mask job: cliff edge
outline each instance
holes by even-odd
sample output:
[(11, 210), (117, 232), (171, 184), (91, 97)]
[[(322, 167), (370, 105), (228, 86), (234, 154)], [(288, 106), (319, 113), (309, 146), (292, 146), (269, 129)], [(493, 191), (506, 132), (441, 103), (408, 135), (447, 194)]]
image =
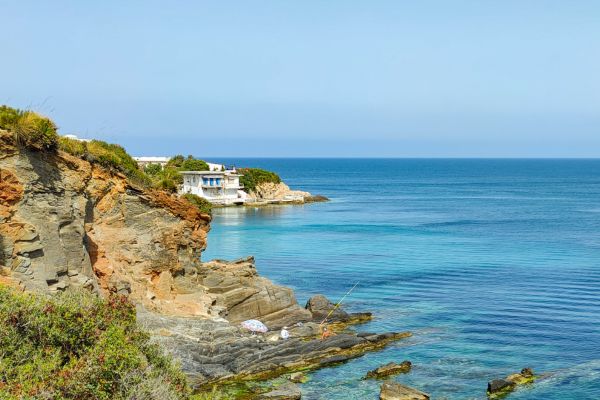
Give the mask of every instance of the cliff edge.
[(201, 213), (196, 207), (184, 200), (165, 192), (143, 188), (131, 183), (125, 176), (61, 151), (53, 152), (33, 150), (17, 145), (11, 133), (0, 130), (0, 273), (5, 280), (29, 290), (53, 292), (75, 287), (83, 287), (100, 293), (115, 292), (128, 295), (131, 300), (149, 310), (176, 316), (218, 316), (238, 320), (261, 317), (274, 322), (285, 314), (301, 318), (310, 315), (297, 304), (291, 289), (277, 286), (257, 274), (252, 259), (230, 264), (223, 262), (201, 263), (201, 254), (206, 245), (206, 235), (210, 228), (210, 215)]

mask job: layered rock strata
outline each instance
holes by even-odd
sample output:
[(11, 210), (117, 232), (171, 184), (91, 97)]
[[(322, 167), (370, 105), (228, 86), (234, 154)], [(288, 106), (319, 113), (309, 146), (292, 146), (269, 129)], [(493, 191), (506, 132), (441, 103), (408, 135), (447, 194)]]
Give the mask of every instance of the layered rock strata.
[(184, 370), (189, 371), (199, 386), (217, 382), (225, 383), (232, 381), (270, 378), (290, 371), (314, 369), (343, 362), (362, 355), (366, 352), (381, 349), (387, 344), (410, 336), (409, 332), (379, 334), (369, 333), (356, 334), (350, 331), (341, 332), (325, 339), (320, 339), (318, 325), (310, 322), (289, 329), (291, 336), (288, 340), (272, 340), (269, 334), (263, 335), (252, 335), (240, 328), (238, 324), (231, 324), (224, 320), (172, 317), (151, 313), (139, 312), (139, 319), (153, 334), (158, 342), (181, 360)]

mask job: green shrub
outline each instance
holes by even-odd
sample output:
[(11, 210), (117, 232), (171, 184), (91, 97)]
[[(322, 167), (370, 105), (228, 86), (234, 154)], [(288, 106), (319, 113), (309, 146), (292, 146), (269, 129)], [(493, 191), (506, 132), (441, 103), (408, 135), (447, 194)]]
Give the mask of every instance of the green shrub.
[(181, 167), (181, 166), (185, 160), (184, 156), (182, 155), (175, 155), (167, 162), (167, 166), (172, 167), (178, 168)]
[(236, 171), (243, 175), (240, 179), (240, 183), (244, 185), (244, 190), (248, 192), (256, 190), (256, 186), (262, 183), (280, 183), (281, 181), (280, 177), (276, 173), (269, 171), (257, 168), (241, 168)]
[(88, 142), (68, 138), (64, 137), (60, 137), (58, 143), (60, 149), (72, 155), (85, 159), (90, 162), (99, 164), (107, 169), (120, 172), (124, 174), (129, 178), (131, 182), (147, 187), (152, 186), (152, 181), (149, 176), (139, 169), (137, 162), (130, 156), (122, 146), (98, 140), (92, 140)]
[(58, 147), (59, 149), (77, 157), (82, 157), (86, 154), (87, 150), (86, 142), (79, 140), (68, 138), (64, 136), (60, 136), (58, 140)]
[[(184, 375), (157, 347), (149, 342), (149, 335), (137, 326), (134, 306), (123, 297), (113, 296), (106, 301), (88, 292), (63, 293), (54, 297), (18, 292), (0, 285), (0, 398), (17, 399), (23, 398), (84, 399), (131, 399), (135, 393), (147, 393), (144, 399), (189, 399), (190, 391)], [(149, 383), (162, 389), (158, 397), (149, 395)]]
[(189, 158), (184, 161), (183, 162), (180, 167), (179, 166), (180, 171), (206, 171), (210, 170), (208, 165), (205, 161), (197, 159), (191, 159)]
[(147, 175), (151, 176), (155, 176), (159, 174), (163, 169), (161, 165), (159, 164), (149, 164), (144, 168), (144, 171)]
[(152, 177), (153, 181), (153, 186), (158, 189), (165, 190), (171, 192), (176, 192), (179, 185), (183, 182), (183, 178), (179, 171), (174, 167), (166, 165), (160, 173)]
[(208, 214), (210, 214), (212, 209), (212, 204), (207, 200), (194, 194), (183, 194), (185, 195), (181, 196), (183, 198), (194, 205), (202, 212)]
[(0, 128), (7, 130), (12, 132), (17, 143), (23, 146), (36, 150), (55, 150), (58, 143), (57, 126), (48, 118), (31, 111), (15, 109), (4, 105), (0, 107)]

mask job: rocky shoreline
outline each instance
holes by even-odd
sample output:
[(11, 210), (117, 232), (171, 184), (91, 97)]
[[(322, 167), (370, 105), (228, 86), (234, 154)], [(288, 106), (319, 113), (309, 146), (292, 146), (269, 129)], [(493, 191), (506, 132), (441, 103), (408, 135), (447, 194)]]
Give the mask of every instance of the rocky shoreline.
[(267, 182), (257, 185), (256, 189), (250, 192), (247, 197), (244, 205), (253, 207), (271, 205), (300, 204), (330, 201), (327, 197), (320, 195), (314, 195), (305, 191), (293, 190), (283, 182), (275, 183)]
[(189, 374), (199, 389), (209, 388), (214, 384), (225, 384), (243, 381), (270, 379), (290, 372), (312, 370), (344, 362), (362, 355), (367, 352), (379, 350), (391, 343), (411, 336), (411, 332), (365, 333), (357, 333), (348, 328), (355, 322), (360, 320), (348, 315), (348, 323), (336, 320), (337, 324), (328, 325), (337, 334), (321, 339), (319, 331), (319, 323), (314, 320), (299, 322), (288, 328), (291, 336), (286, 340), (281, 339), (277, 327), (266, 334), (253, 335), (226, 320), (217, 319), (171, 317), (139, 310), (139, 320), (151, 333), (160, 344), (181, 361), (183, 369)]
[[(124, 175), (62, 152), (47, 153), (20, 148), (8, 132), (0, 130), (0, 282), (47, 294), (70, 290), (88, 290), (103, 296), (114, 293), (128, 297), (137, 307), (139, 321), (172, 356), (178, 359), (199, 390), (218, 384), (222, 386), (255, 380), (264, 380), (296, 371), (313, 370), (343, 362), (411, 336), (410, 332), (358, 333), (351, 329), (352, 325), (371, 320), (369, 312), (350, 314), (336, 308), (325, 296), (315, 295), (304, 308), (298, 304), (292, 289), (277, 285), (259, 275), (252, 257), (232, 261), (216, 260), (201, 262), (211, 218), (190, 203), (161, 191), (145, 189), (130, 182)], [(521, 374), (490, 382), (488, 389), (490, 397), (504, 394), (536, 378), (530, 370), (523, 370)], [(290, 189), (283, 183), (260, 192), (260, 201), (287, 201)], [(249, 319), (259, 319), (270, 329), (266, 334), (253, 335), (243, 330), (239, 323)], [(409, 371), (410, 362), (396, 365), (389, 364), (372, 373), (369, 377), (384, 377)], [(403, 399), (392, 391), (408, 391), (403, 387), (386, 384), (385, 398)], [(325, 200), (300, 191), (298, 200), (304, 202)], [(329, 329), (337, 334), (323, 338), (320, 324), (326, 318)], [(284, 340), (278, 332), (286, 326), (291, 336)], [(289, 387), (292, 398), (299, 398), (297, 390)], [(263, 398), (286, 398), (276, 394), (270, 397), (260, 392)]]

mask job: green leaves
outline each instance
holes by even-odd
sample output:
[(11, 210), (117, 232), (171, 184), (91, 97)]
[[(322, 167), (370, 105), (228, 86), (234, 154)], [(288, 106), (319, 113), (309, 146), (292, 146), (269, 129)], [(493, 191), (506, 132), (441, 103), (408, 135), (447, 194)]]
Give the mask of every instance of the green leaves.
[(172, 398), (189, 399), (190, 391), (184, 375), (172, 361), (163, 355), (159, 348), (149, 342), (149, 335), (137, 326), (134, 306), (124, 297), (114, 296), (104, 300), (88, 292), (63, 293), (53, 297), (18, 292), (0, 285), (0, 398), (113, 399), (127, 399), (142, 386), (146, 388), (149, 382), (160, 386), (163, 394), (166, 390)]
[(257, 168), (241, 168), (236, 171), (243, 175), (240, 179), (240, 183), (244, 185), (244, 190), (247, 192), (254, 191), (259, 184), (268, 182), (273, 183), (280, 183), (281, 181), (280, 177), (276, 173), (269, 171)]
[(212, 206), (212, 204), (207, 200), (203, 198), (193, 194), (185, 194), (181, 196), (181, 197), (185, 199), (189, 202), (196, 206), (200, 211), (207, 214), (211, 214)]
[(57, 126), (48, 118), (31, 111), (15, 109), (4, 105), (0, 107), (0, 128), (12, 132), (17, 143), (23, 146), (36, 150), (55, 150), (58, 143)]

